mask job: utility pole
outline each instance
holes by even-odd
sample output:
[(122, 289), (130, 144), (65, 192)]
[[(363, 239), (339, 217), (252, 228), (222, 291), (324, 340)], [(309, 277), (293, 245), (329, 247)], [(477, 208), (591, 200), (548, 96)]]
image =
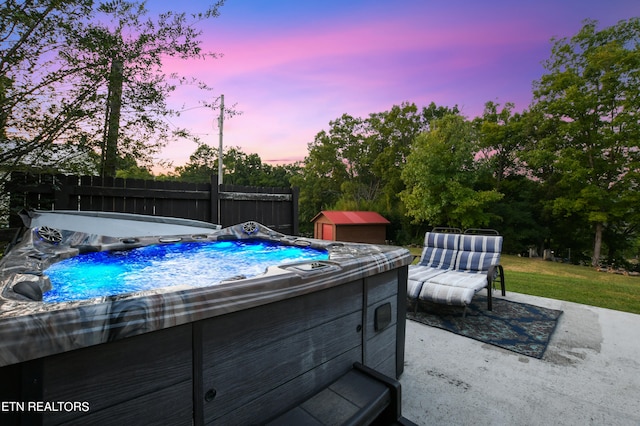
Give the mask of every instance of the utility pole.
[(223, 184), (223, 128), (224, 106), (224, 94), (222, 94), (221, 97), (220, 109), (219, 122), (219, 145), (218, 156), (219, 154), (218, 163), (218, 184), (221, 185)]
[(223, 128), (224, 106), (224, 94), (221, 94), (220, 112), (219, 119), (219, 142), (218, 157), (218, 196), (217, 205), (218, 217), (217, 223), (222, 225), (221, 203), (220, 196), (221, 186), (223, 183)]

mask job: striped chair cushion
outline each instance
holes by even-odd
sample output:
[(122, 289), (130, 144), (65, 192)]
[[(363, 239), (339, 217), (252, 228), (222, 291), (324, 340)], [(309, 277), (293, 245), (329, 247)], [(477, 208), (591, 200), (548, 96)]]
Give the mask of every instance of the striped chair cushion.
[(424, 246), (419, 264), (410, 266), (407, 287), (407, 294), (409, 298), (414, 299), (418, 298), (423, 286), (424, 282), (441, 273), (453, 269), (456, 259), (458, 253), (457, 248), (460, 236), (459, 234), (451, 234), (427, 232), (425, 235)]
[(475, 292), (473, 289), (461, 287), (456, 287), (448, 285), (441, 285), (430, 282), (423, 286), (420, 295), (420, 299), (436, 303), (451, 305), (458, 305), (462, 306), (470, 304)]
[(445, 269), (452, 269), (455, 263), (458, 251), (458, 245), (461, 234), (451, 234), (427, 232), (425, 236), (424, 247), (419, 265), (435, 268)]
[(454, 269), (458, 271), (462, 271), (479, 273), (488, 271), (490, 266), (500, 262), (500, 255), (502, 247), (502, 236), (472, 235), (460, 235), (460, 252), (456, 260)]
[(407, 296), (412, 299), (417, 299), (422, 288), (423, 283), (435, 276), (446, 271), (443, 269), (435, 268), (427, 266), (417, 265), (410, 265), (407, 284)]
[(435, 276), (429, 280), (429, 283), (425, 287), (432, 284), (454, 287), (466, 288), (472, 290), (474, 293), (479, 291), (488, 285), (487, 275), (482, 273), (472, 273), (460, 271), (446, 271), (445, 273)]

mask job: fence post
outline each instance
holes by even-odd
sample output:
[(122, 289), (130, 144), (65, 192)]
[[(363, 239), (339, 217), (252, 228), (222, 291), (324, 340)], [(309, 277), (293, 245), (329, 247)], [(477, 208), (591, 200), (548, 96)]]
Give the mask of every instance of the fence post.
[(73, 185), (74, 184), (73, 179), (77, 180), (76, 176), (69, 177), (59, 174), (53, 176), (53, 192), (54, 206), (56, 210), (77, 210), (77, 206), (71, 207), (69, 202)]
[(22, 172), (12, 171), (9, 180), (6, 184), (5, 189), (10, 194), (9, 209), (9, 228), (18, 228), (22, 226), (22, 222), (17, 213), (25, 206), (25, 196), (24, 192), (19, 192), (18, 188), (25, 183), (27, 177), (25, 173)]
[(210, 182), (210, 213), (211, 211), (210, 219), (211, 223), (217, 224), (221, 225), (220, 211), (219, 188), (218, 183), (218, 179), (217, 175), (211, 175)]
[(291, 201), (292, 233), (291, 235), (295, 236), (299, 236), (299, 207), (298, 203), (299, 197), (299, 187), (291, 187)]

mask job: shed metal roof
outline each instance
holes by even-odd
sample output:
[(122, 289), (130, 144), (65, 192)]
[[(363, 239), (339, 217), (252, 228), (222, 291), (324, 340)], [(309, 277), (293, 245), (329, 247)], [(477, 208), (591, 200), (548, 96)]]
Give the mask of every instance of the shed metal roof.
[(368, 211), (322, 211), (311, 220), (315, 222), (322, 214), (330, 221), (335, 224), (340, 225), (376, 224), (391, 224), (388, 220), (376, 212)]

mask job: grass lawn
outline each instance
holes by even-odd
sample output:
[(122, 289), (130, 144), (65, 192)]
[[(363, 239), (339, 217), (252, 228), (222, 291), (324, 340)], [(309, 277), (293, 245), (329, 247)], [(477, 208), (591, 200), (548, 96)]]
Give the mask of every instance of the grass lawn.
[[(640, 314), (640, 277), (633, 277), (597, 271), (590, 267), (572, 265), (502, 254), (501, 261), (505, 271), (505, 283), (507, 291), (533, 295), (633, 313)], [(416, 255), (420, 254), (421, 248), (411, 248), (411, 252)]]

